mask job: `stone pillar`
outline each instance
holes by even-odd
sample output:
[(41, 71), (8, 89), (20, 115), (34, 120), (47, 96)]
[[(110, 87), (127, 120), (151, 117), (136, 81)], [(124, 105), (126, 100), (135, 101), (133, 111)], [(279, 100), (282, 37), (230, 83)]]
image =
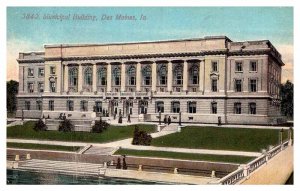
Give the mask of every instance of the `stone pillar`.
[(174, 168), (174, 174), (178, 174), (178, 168)]
[(137, 63), (136, 74), (136, 91), (141, 91), (141, 63), (139, 62)]
[(93, 92), (97, 91), (97, 67), (96, 66), (98, 65), (94, 64), (93, 65), (93, 69), (92, 76), (93, 74), (92, 81), (93, 79), (92, 86)]
[(215, 171), (213, 170), (211, 174), (211, 178), (215, 178), (216, 176), (215, 175)]
[(139, 165), (138, 167), (138, 171), (142, 171), (142, 165)]
[(19, 155), (15, 155), (15, 161), (19, 161), (20, 159)]
[(156, 91), (156, 87), (157, 83), (156, 80), (157, 82), (157, 64), (158, 63), (154, 62), (152, 64), (152, 80), (151, 78), (152, 82), (152, 90), (153, 92)]
[(187, 91), (188, 89), (188, 64), (186, 60), (184, 60), (183, 67), (183, 91)]
[(168, 87), (167, 85), (167, 90), (168, 92), (172, 91), (173, 79), (173, 75), (172, 62), (169, 61), (168, 64), (168, 72), (167, 83)]
[(126, 67), (124, 63), (122, 63), (121, 66), (121, 92), (125, 92), (126, 78), (126, 71), (125, 73)]
[(199, 70), (200, 68), (199, 75), (199, 91), (204, 93), (205, 85), (205, 63), (204, 61), (200, 61)]
[(82, 67), (81, 63), (79, 64), (78, 73), (78, 92), (82, 91), (83, 78)]
[(26, 154), (26, 160), (30, 160), (31, 159), (31, 155), (30, 154)]
[(64, 68), (64, 91), (67, 92), (68, 90), (68, 65), (65, 65)]
[(111, 65), (112, 64), (108, 63), (107, 68), (107, 92), (111, 92), (111, 88), (112, 78)]

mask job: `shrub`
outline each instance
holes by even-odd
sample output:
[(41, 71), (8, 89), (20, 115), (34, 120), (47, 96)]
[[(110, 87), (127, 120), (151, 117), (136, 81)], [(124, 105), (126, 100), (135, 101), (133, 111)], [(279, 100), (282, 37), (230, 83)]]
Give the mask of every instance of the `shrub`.
[(46, 125), (43, 121), (42, 119), (39, 119), (37, 123), (34, 124), (36, 125), (32, 128), (36, 131), (46, 131), (47, 130), (47, 126)]
[(96, 133), (101, 133), (109, 127), (109, 124), (106, 122), (101, 120), (99, 121), (95, 121), (95, 125), (92, 127), (91, 132)]
[(60, 122), (59, 129), (57, 130), (64, 132), (69, 132), (74, 131), (74, 126), (71, 122), (70, 120), (66, 119), (64, 119), (64, 120)]
[(147, 146), (151, 144), (152, 137), (150, 136), (152, 135), (148, 135), (145, 131), (139, 130), (138, 126), (135, 126), (134, 134), (132, 144), (135, 145), (147, 145)]

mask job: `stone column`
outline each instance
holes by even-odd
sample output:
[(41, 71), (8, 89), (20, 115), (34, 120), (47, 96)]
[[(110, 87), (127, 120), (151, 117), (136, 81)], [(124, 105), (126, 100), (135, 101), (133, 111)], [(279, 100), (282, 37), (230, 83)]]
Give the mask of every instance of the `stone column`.
[(126, 78), (126, 74), (125, 69), (126, 71), (125, 63), (122, 63), (121, 66), (121, 92), (125, 92)]
[(183, 91), (187, 91), (188, 89), (188, 64), (186, 60), (184, 60), (183, 67)]
[(93, 79), (92, 86), (93, 92), (97, 91), (97, 67), (96, 66), (98, 65), (94, 64), (93, 65), (93, 72), (92, 73), (93, 77), (91, 78), (93, 78), (92, 81)]
[(141, 74), (142, 76), (141, 71), (141, 63), (139, 62), (137, 63), (136, 74), (136, 91), (141, 91)]
[(112, 74), (111, 69), (111, 65), (109, 62), (107, 65), (107, 92), (111, 92), (112, 75), (111, 77)]
[(153, 92), (156, 91), (157, 79), (157, 64), (158, 63), (154, 62), (152, 64), (152, 80), (151, 78), (152, 84), (152, 90)]
[(205, 85), (205, 65), (204, 61), (200, 61), (199, 66), (200, 71), (199, 72), (199, 91), (203, 93), (204, 93)]
[(168, 92), (172, 91), (173, 79), (173, 73), (172, 66), (172, 62), (169, 61), (168, 64), (168, 71), (167, 84), (167, 88)]
[(69, 79), (68, 74), (68, 65), (65, 65), (64, 68), (64, 91), (67, 92), (68, 90), (68, 77)]
[(83, 78), (82, 67), (81, 63), (79, 63), (78, 72), (78, 92), (82, 91)]

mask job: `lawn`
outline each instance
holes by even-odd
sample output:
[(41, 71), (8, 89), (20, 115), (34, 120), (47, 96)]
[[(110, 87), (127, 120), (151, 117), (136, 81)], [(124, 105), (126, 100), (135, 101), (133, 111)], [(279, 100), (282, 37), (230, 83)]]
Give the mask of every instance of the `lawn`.
[(219, 162), (223, 162), (236, 163), (243, 164), (248, 162), (254, 159), (255, 157), (238, 156), (224, 155), (220, 155), (200, 154), (189, 153), (171, 152), (159, 151), (141, 150), (121, 149), (120, 149), (113, 154), (118, 155), (126, 155), (133, 156), (152, 157), (163, 158), (178, 159), (189, 160), (204, 161)]
[[(182, 131), (153, 139), (151, 143), (152, 146), (167, 147), (192, 148), (204, 149), (227, 150), (246, 151), (259, 152), (263, 149), (267, 149), (269, 145), (277, 145), (279, 142), (279, 130), (269, 129), (261, 129), (239, 128), (212, 127), (196, 127), (191, 126), (182, 128)], [(288, 130), (285, 130), (283, 135), (284, 141), (288, 136)]]
[[(78, 132), (70, 132), (48, 131), (43, 131), (37, 132), (33, 130), (33, 125), (34, 127), (35, 122), (30, 121), (25, 123), (24, 125), (18, 125), (7, 128), (7, 137), (10, 138), (28, 139), (49, 140), (64, 141), (87, 142), (102, 143), (114, 141), (123, 139), (133, 137), (134, 125), (126, 126), (110, 126), (107, 130), (102, 133)], [(149, 133), (151, 132), (155, 132), (155, 125), (147, 125), (141, 124), (143, 125), (138, 125), (140, 130), (144, 130)]]
[(69, 146), (52, 145), (40, 144), (22, 143), (13, 143), (9, 142), (11, 143), (7, 143), (7, 148), (17, 148), (28, 149), (45, 150), (54, 150), (65, 151), (69, 151), (74, 152), (79, 150), (81, 148), (78, 146), (73, 146), (75, 147)]

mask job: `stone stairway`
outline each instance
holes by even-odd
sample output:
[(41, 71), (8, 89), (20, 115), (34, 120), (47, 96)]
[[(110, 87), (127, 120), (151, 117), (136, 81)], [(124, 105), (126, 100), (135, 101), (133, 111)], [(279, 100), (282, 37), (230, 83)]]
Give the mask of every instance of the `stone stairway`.
[(91, 146), (90, 148), (86, 150), (83, 154), (87, 154), (100, 155), (112, 155), (116, 150), (116, 148), (112, 147), (105, 147)]
[(105, 173), (105, 169), (103, 168), (103, 164), (84, 163), (72, 162), (62, 161), (42, 160), (37, 159), (27, 160), (26, 162), (19, 165), (19, 169), (34, 171), (40, 172), (41, 171), (47, 171), (59, 173), (67, 173), (85, 175), (95, 175), (97, 176), (103, 174), (103, 170)]

